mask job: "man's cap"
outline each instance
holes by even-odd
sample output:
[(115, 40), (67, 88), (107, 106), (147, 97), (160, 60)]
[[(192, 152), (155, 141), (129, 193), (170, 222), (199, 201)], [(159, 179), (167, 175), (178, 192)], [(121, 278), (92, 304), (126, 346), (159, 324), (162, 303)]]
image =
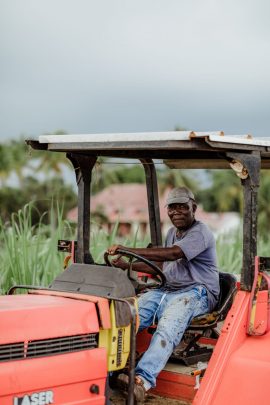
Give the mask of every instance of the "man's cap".
[(195, 201), (195, 198), (192, 192), (188, 188), (184, 187), (178, 187), (180, 188), (175, 188), (170, 191), (167, 197), (166, 202), (166, 206), (176, 203), (187, 203), (190, 199), (194, 201)]

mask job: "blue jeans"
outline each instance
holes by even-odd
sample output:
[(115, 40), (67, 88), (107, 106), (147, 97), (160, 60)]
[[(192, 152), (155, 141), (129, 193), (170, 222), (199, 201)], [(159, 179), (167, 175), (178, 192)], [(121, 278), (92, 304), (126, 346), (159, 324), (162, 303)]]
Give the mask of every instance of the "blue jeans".
[(199, 285), (186, 292), (167, 292), (160, 289), (148, 291), (138, 299), (140, 323), (139, 331), (143, 330), (151, 325), (158, 320), (157, 328), (151, 340), (149, 347), (138, 363), (136, 369), (136, 374), (141, 377), (147, 390), (152, 387), (155, 387), (157, 375), (165, 366), (175, 347), (179, 344), (186, 329), (193, 317), (209, 312), (207, 293), (205, 288)]

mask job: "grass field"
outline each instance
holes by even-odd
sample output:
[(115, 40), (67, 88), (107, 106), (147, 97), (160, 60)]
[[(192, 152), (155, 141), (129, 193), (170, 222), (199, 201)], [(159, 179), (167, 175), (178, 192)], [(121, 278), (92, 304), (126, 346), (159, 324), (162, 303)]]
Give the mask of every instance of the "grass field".
[[(39, 224), (33, 225), (31, 221), (31, 211), (35, 209), (34, 205), (30, 203), (17, 213), (13, 215), (9, 224), (5, 224), (0, 221), (0, 293), (3, 294), (13, 285), (17, 284), (30, 285), (40, 285), (47, 286), (56, 275), (63, 270), (63, 262), (65, 254), (57, 252), (57, 243), (58, 239), (76, 239), (75, 231), (69, 223), (63, 219), (62, 210), (58, 207), (52, 207), (50, 212), (41, 215)], [(217, 248), (219, 267), (221, 271), (236, 273), (240, 273), (241, 269), (242, 255), (242, 241), (241, 231), (237, 230), (236, 231), (220, 236), (217, 241)], [(101, 263), (103, 260), (103, 254), (107, 247), (114, 243), (119, 242), (116, 236), (117, 226), (109, 235), (92, 223), (91, 242), (91, 252), (96, 262)], [(121, 240), (120, 243), (130, 246), (146, 246), (150, 240), (138, 240), (137, 234), (131, 235), (129, 239)], [(269, 243), (266, 241), (259, 241), (258, 248), (258, 253), (267, 257)], [(50, 219), (50, 225), (44, 225), (44, 219), (45, 215), (49, 215)]]

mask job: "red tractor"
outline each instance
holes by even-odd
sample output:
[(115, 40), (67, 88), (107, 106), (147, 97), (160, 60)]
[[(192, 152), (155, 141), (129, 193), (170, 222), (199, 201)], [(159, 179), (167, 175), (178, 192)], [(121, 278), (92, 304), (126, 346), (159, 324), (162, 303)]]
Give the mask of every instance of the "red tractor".
[[(134, 372), (136, 356), (146, 350), (156, 326), (136, 335), (138, 324), (136, 294), (144, 288), (150, 288), (164, 283), (164, 275), (154, 263), (146, 261), (154, 278), (148, 279), (144, 275), (134, 278), (130, 270), (126, 273), (119, 269), (110, 267), (106, 254), (104, 265), (94, 263), (91, 253), (90, 239), (90, 197), (91, 173), (99, 157), (138, 159), (144, 167), (147, 188), (151, 245), (162, 246), (157, 179), (155, 168), (155, 159), (162, 160), (168, 167), (179, 169), (185, 168), (232, 169), (240, 177), (244, 192), (243, 239), (243, 262), (240, 284), (230, 273), (220, 273), (221, 296), (214, 312), (194, 318), (183, 339), (184, 344), (175, 350), (169, 362), (159, 376), (155, 393), (198, 405), (240, 405), (269, 404), (267, 385), (270, 373), (270, 332), (269, 297), (270, 279), (266, 271), (270, 268), (270, 258), (257, 256), (257, 196), (260, 179), (260, 168), (270, 168), (270, 141), (250, 137), (226, 136), (222, 133), (169, 132), (157, 133), (44, 136), (26, 141), (33, 149), (64, 152), (73, 165), (78, 185), (78, 217), (77, 242), (59, 241), (59, 249), (70, 253), (74, 262), (54, 280), (49, 287), (33, 286), (13, 286), (6, 296), (0, 296), (0, 405), (31, 405), (60, 404), (64, 405), (102, 404), (109, 403), (109, 388), (118, 372), (128, 367), (130, 385), (128, 391), (127, 404), (133, 404)], [(135, 259), (146, 260), (135, 255)]]

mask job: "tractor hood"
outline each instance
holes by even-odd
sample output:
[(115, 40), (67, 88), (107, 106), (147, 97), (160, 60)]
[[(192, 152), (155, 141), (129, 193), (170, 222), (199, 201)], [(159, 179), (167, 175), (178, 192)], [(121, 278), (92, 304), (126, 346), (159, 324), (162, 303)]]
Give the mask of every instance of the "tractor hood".
[(29, 294), (27, 295), (9, 295), (0, 297), (0, 322), (1, 326), (0, 345), (4, 344), (48, 339), (69, 336), (75, 336), (99, 332), (99, 323), (95, 304), (91, 302), (82, 301), (64, 297)]

